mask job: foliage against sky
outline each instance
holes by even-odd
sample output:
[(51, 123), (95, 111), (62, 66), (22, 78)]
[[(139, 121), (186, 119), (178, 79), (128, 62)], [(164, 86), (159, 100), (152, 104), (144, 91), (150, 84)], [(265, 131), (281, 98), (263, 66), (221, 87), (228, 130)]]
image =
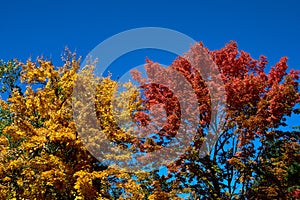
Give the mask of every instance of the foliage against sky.
[[(72, 110), (72, 93), (80, 62), (75, 55), (69, 54), (62, 67), (56, 67), (49, 61), (39, 58), (35, 63), (29, 60), (25, 63), (11, 62), (10, 66), (21, 66), (20, 81), (28, 85), (23, 94), (18, 88), (13, 90), (9, 99), (1, 101), (1, 107), (0, 160), (0, 199), (163, 199), (180, 199), (180, 193), (186, 193), (192, 199), (241, 199), (245, 198), (259, 199), (264, 198), (291, 199), (299, 197), (299, 180), (294, 178), (299, 175), (299, 130), (284, 132), (280, 130), (286, 116), (290, 116), (299, 100), (298, 81), (299, 71), (287, 71), (287, 58), (283, 57), (266, 74), (267, 59), (263, 56), (256, 60), (244, 51), (239, 51), (235, 42), (230, 42), (224, 48), (214, 51), (206, 50), (218, 67), (225, 87), (226, 99), (224, 125), (218, 136), (217, 144), (208, 150), (206, 157), (201, 155), (200, 149), (210, 137), (216, 137), (207, 131), (211, 118), (209, 111), (212, 105), (208, 90), (199, 73), (183, 56), (177, 59), (168, 67), (181, 73), (188, 81), (196, 93), (200, 115), (194, 139), (179, 158), (166, 166), (168, 171), (166, 176), (160, 175), (157, 170), (146, 172), (141, 170), (135, 171), (128, 171), (114, 165), (97, 160), (87, 149), (77, 132)], [(128, 109), (124, 115), (115, 115), (112, 106), (114, 102), (112, 96), (117, 82), (109, 77), (98, 79), (97, 85), (90, 84), (90, 88), (96, 88), (95, 104), (98, 122), (108, 139), (119, 148), (128, 149), (132, 153), (151, 152), (169, 145), (168, 141), (176, 135), (177, 125), (180, 114), (176, 97), (166, 88), (161, 85), (147, 84), (143, 89), (142, 98), (136, 88), (128, 82), (126, 90), (119, 94), (120, 105)], [(123, 130), (118, 127), (116, 120), (122, 121), (129, 116), (140, 128), (152, 123), (146, 111), (156, 104), (163, 104), (157, 111), (164, 109), (167, 115), (164, 131), (155, 132), (156, 137), (140, 140), (136, 139), (134, 129)], [(103, 138), (97, 138), (97, 130), (89, 130), (91, 148), (97, 147)], [(197, 56), (199, 51), (197, 49), (204, 46), (200, 43), (193, 46), (185, 56)], [(153, 68), (160, 67), (158, 63), (148, 60), (145, 69), (150, 73)], [(93, 79), (92, 68), (87, 68), (84, 81)], [(139, 82), (143, 81), (138, 72), (132, 71), (133, 77)], [(125, 155), (113, 159), (124, 161), (130, 157)], [(78, 116), (83, 117), (91, 110), (87, 110)], [(15, 75), (14, 67), (9, 70)], [(81, 128), (89, 127), (82, 123)], [(10, 79), (15, 82), (14, 75)], [(87, 105), (75, 105), (83, 107)]]

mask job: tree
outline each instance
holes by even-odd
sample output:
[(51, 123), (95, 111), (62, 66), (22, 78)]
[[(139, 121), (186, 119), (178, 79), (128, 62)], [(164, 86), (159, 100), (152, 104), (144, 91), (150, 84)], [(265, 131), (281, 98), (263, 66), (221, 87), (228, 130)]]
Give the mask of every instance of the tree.
[[(199, 104), (205, 108), (201, 110), (202, 117), (200, 123), (201, 127), (198, 133), (199, 140), (195, 137), (194, 142), (176, 162), (168, 166), (169, 172), (169, 178), (175, 179), (181, 188), (190, 188), (195, 198), (222, 199), (245, 198), (248, 194), (248, 198), (274, 198), (287, 199), (292, 198), (291, 193), (298, 191), (297, 181), (290, 181), (287, 177), (299, 173), (299, 131), (290, 132), (281, 132), (280, 127), (285, 125), (285, 116), (290, 116), (296, 103), (299, 102), (298, 81), (297, 83), (299, 71), (292, 70), (287, 74), (287, 57), (283, 58), (271, 68), (269, 74), (265, 73), (267, 62), (266, 57), (261, 56), (259, 60), (254, 60), (247, 52), (239, 51), (235, 42), (230, 42), (223, 49), (211, 52), (203, 48), (203, 44), (196, 44), (184, 57), (180, 57), (169, 67), (178, 70), (186, 77), (193, 87), (194, 91), (199, 92), (198, 98)], [(208, 111), (211, 104), (206, 91), (203, 81), (198, 75), (193, 64), (201, 63), (204, 58), (197, 56), (204, 50), (210, 55), (218, 67), (224, 83), (226, 94), (226, 101), (224, 123), (223, 129), (220, 131), (218, 141), (214, 147), (204, 158), (201, 153), (201, 148), (204, 144), (203, 137), (210, 138), (209, 132), (204, 130), (210, 122)], [(149, 62), (146, 69), (149, 74), (157, 67), (157, 63)], [(278, 154), (270, 154), (270, 149), (277, 149)], [(273, 176), (273, 182), (268, 181), (270, 172)], [(141, 78), (134, 72), (136, 79), (142, 83)], [(265, 189), (261, 188), (265, 182), (269, 182)], [(189, 58), (195, 59), (194, 63), (188, 62)], [(145, 101), (151, 101), (151, 97)], [(268, 173), (267, 169), (273, 169)], [(277, 186), (273, 186), (277, 180)], [(267, 162), (270, 167), (265, 166)]]
[[(296, 178), (299, 174), (299, 130), (284, 132), (279, 128), (286, 125), (283, 118), (290, 115), (299, 101), (298, 80), (299, 72), (293, 70), (287, 73), (287, 60), (285, 56), (266, 73), (267, 59), (262, 55), (257, 61), (244, 51), (239, 51), (235, 42), (231, 42), (220, 50), (210, 51), (200, 43), (194, 45), (189, 52), (178, 58), (165, 70), (158, 63), (148, 60), (145, 66), (149, 79), (144, 79), (138, 71), (132, 71), (132, 77), (143, 86), (141, 91), (130, 82), (121, 85), (125, 89), (116, 94), (115, 86), (121, 86), (109, 76), (98, 78), (93, 75), (93, 63), (79, 73), (80, 60), (74, 54), (68, 53), (62, 67), (56, 67), (49, 61), (40, 58), (35, 62), (29, 61), (21, 64), (22, 68), (20, 80), (28, 85), (24, 93), (14, 88), (11, 97), (6, 101), (1, 102), (2, 109), (9, 113), (11, 123), (6, 124), (0, 136), (0, 199), (171, 199), (180, 199), (180, 193), (184, 193), (192, 199), (258, 199), (263, 198), (292, 199), (299, 195), (299, 182)], [(146, 154), (162, 150), (173, 143), (174, 136), (185, 141), (186, 135), (193, 135), (193, 139), (190, 144), (174, 162), (166, 164), (168, 175), (164, 176), (156, 169), (147, 172), (142, 170), (129, 171), (114, 164), (125, 162), (133, 155), (146, 155), (137, 162), (147, 163)], [(219, 73), (225, 88), (226, 99), (222, 112), (224, 116), (221, 127), (217, 127), (218, 135), (211, 134), (209, 127), (213, 120), (214, 101), (221, 99), (211, 99), (211, 92), (205, 78), (216, 79)], [(178, 96), (165, 84), (155, 83), (155, 80), (161, 80), (168, 75), (170, 82), (175, 84), (177, 77), (167, 74), (172, 70), (188, 82), (180, 88), (186, 92), (190, 86), (195, 94), (196, 100), (184, 92)], [(98, 154), (95, 150), (108, 139), (115, 146), (109, 152), (121, 149), (128, 153), (117, 156), (112, 153)], [(208, 74), (204, 71), (197, 71), (196, 64), (207, 65), (212, 61), (217, 65), (218, 74)], [(164, 109), (166, 116), (164, 122), (151, 118), (149, 110), (159, 118)], [(87, 122), (89, 113), (96, 111), (96, 120)], [(183, 128), (179, 118), (189, 113)], [(172, 154), (179, 151), (176, 143), (168, 153)], [(183, 106), (180, 99), (184, 97), (188, 98)], [(186, 134), (178, 137), (178, 129)], [(99, 126), (104, 137), (99, 137)], [(17, 75), (15, 71), (9, 69), (10, 74)], [(217, 140), (216, 144), (210, 143), (215, 137)], [(148, 133), (144, 127), (152, 127)], [(203, 51), (207, 55), (203, 61)], [(102, 156), (107, 160), (98, 160)]]
[(252, 166), (257, 174), (254, 178), (252, 185), (247, 192), (248, 197), (255, 196), (259, 199), (266, 197), (271, 198), (279, 198), (283, 199), (294, 198), (300, 198), (299, 191), (300, 193), (300, 183), (299, 179), (300, 167), (299, 152), (300, 154), (299, 141), (299, 130), (288, 131), (284, 132), (279, 130), (273, 132), (264, 142), (260, 149), (259, 154), (259, 159), (258, 163)]

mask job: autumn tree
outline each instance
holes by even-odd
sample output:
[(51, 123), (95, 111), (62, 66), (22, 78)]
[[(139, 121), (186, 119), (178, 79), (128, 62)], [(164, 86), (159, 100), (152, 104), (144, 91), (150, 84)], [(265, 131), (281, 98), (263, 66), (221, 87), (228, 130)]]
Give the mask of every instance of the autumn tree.
[[(249, 54), (243, 51), (239, 51), (235, 42), (230, 42), (222, 50), (210, 51), (201, 44), (197, 44), (182, 57), (177, 58), (169, 68), (175, 69), (184, 75), (193, 87), (199, 101), (200, 115), (199, 128), (192, 144), (177, 161), (168, 165), (169, 173), (168, 178), (179, 185), (183, 189), (190, 188), (195, 199), (216, 199), (249, 198), (256, 199), (266, 198), (293, 199), (299, 192), (299, 182), (290, 178), (299, 173), (299, 131), (287, 132), (280, 131), (280, 127), (285, 126), (285, 117), (290, 116), (299, 100), (298, 83), (298, 71), (292, 70), (287, 74), (287, 57), (283, 58), (271, 68), (270, 72), (266, 74), (267, 60), (263, 55), (257, 60), (253, 59)], [(204, 51), (209, 54), (218, 68), (224, 84), (226, 95), (225, 115), (222, 122), (224, 124), (218, 134), (218, 139), (214, 147), (204, 156), (202, 147), (209, 138), (213, 137), (207, 129), (211, 118), (209, 111), (212, 107), (209, 91), (195, 65), (203, 62), (203, 57), (199, 56)], [(146, 99), (146, 103), (157, 97), (154, 85), (147, 85), (150, 98)], [(146, 66), (147, 74), (151, 74), (158, 65), (150, 60)], [(133, 76), (143, 84), (137, 72), (133, 71)], [(172, 99), (164, 98), (172, 103)], [(165, 72), (161, 70), (163, 77)]]
[[(279, 127), (284, 124), (284, 116), (290, 116), (294, 106), (299, 101), (298, 82), (297, 84), (298, 73), (292, 70), (288, 75), (287, 71), (287, 58), (283, 57), (280, 61), (273, 66), (268, 74), (265, 73), (267, 62), (265, 57), (261, 56), (259, 60), (255, 60), (247, 53), (242, 51), (238, 51), (236, 43), (232, 42), (222, 49), (214, 52), (210, 52), (222, 75), (226, 91), (226, 122), (211, 156), (206, 158), (200, 162), (203, 167), (193, 167), (191, 173), (187, 173), (188, 178), (191, 174), (195, 174), (200, 181), (204, 177), (205, 181), (212, 184), (203, 184), (209, 186), (205, 192), (201, 190), (199, 186), (195, 188), (199, 196), (206, 196), (209, 198), (230, 198), (239, 196), (243, 198), (248, 190), (252, 187), (252, 180), (259, 176), (262, 170), (261, 161), (263, 155), (265, 156), (266, 152), (260, 153), (261, 149), (265, 149), (270, 138)], [(276, 194), (276, 192), (264, 192), (252, 194), (251, 198), (261, 195), (260, 198), (270, 198), (269, 194), (273, 193), (271, 198), (277, 198), (288, 199), (287, 191), (282, 188), (277, 188), (286, 194)], [(291, 156), (299, 152), (299, 135), (294, 138), (294, 154), (290, 155), (292, 162), (299, 162), (296, 156)], [(278, 167), (279, 171), (288, 166), (290, 164), (283, 162), (276, 162), (272, 160), (274, 166)], [(290, 144), (286, 141), (282, 140), (278, 137), (276, 142), (280, 141), (286, 145)], [(281, 180), (279, 174), (275, 173), (275, 179)], [(183, 164), (184, 168), (189, 167), (189, 164)], [(193, 50), (189, 53), (193, 55)], [(206, 174), (199, 177), (200, 174)], [(288, 134), (284, 137), (289, 137)]]
[[(49, 61), (39, 58), (35, 63), (29, 60), (25, 63), (19, 63), (22, 67), (20, 81), (27, 85), (25, 92), (21, 93), (18, 89), (14, 89), (8, 101), (2, 101), (1, 106), (12, 115), (12, 123), (5, 126), (0, 136), (1, 155), (0, 160), (0, 199), (141, 199), (153, 196), (147, 186), (141, 182), (149, 180), (152, 175), (142, 171), (130, 172), (99, 162), (86, 148), (77, 133), (73, 117), (71, 96), (80, 62), (75, 55), (68, 53), (64, 60), (64, 66), (56, 67)], [(106, 104), (112, 87), (116, 82), (107, 78), (102, 80), (97, 87), (108, 96), (102, 101)], [(176, 198), (176, 192), (163, 195), (170, 198)], [(160, 196), (164, 193), (157, 190)]]
[[(23, 94), (17, 87), (18, 72), (13, 67), (1, 70), (5, 78), (0, 80), (12, 90), (10, 98), (6, 101), (1, 101), (1, 108), (9, 120), (2, 126), (3, 130), (0, 134), (0, 199), (180, 199), (180, 193), (185, 193), (185, 199), (264, 199), (268, 198), (283, 199), (295, 199), (299, 193), (299, 181), (295, 177), (299, 176), (299, 130), (289, 131), (282, 131), (281, 127), (286, 125), (285, 118), (291, 115), (299, 101), (298, 80), (299, 71), (287, 71), (287, 58), (283, 57), (267, 74), (267, 59), (263, 56), (256, 60), (247, 53), (239, 50), (235, 42), (231, 42), (220, 50), (210, 51), (200, 43), (195, 44), (186, 54), (178, 57), (167, 69), (148, 59), (144, 67), (149, 78), (142, 77), (142, 73), (136, 70), (131, 71), (132, 77), (140, 84), (140, 88), (130, 82), (121, 85), (110, 77), (96, 77), (93, 73), (94, 65), (90, 64), (80, 71), (80, 59), (76, 59), (76, 54), (66, 53), (63, 67), (56, 67), (49, 61), (42, 59), (15, 64), (22, 67), (19, 80), (27, 86)], [(163, 155), (177, 155), (175, 160), (164, 163), (168, 174), (163, 176), (153, 164), (158, 157), (152, 156), (156, 151)], [(122, 169), (122, 165), (130, 160), (150, 165), (150, 170), (146, 171), (140, 169), (130, 170), (130, 165)], [(217, 71), (210, 73), (205, 68), (215, 64)], [(216, 107), (215, 102), (221, 102), (221, 108)], [(210, 89), (210, 84), (214, 84), (215, 91)], [(124, 87), (117, 93), (116, 87)], [(222, 118), (216, 118), (215, 114), (221, 114)], [(1, 115), (1, 123), (6, 119)], [(113, 146), (105, 145), (109, 141)], [(161, 115), (165, 120), (158, 120)]]

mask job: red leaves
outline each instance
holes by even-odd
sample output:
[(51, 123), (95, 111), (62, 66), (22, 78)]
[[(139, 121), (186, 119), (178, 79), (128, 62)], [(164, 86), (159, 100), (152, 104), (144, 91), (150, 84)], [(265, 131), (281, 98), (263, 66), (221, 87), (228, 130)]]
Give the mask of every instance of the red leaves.
[(294, 189), (296, 190), (292, 191), (290, 195), (294, 198), (299, 199), (300, 197), (300, 189)]
[(274, 84), (275, 83), (280, 83), (285, 75), (287, 75), (286, 71), (288, 67), (287, 64), (287, 57), (282, 57), (279, 62), (275, 64), (276, 65), (272, 67), (270, 72), (268, 76), (268, 82), (270, 86)]
[(294, 70), (292, 69), (289, 74), (290, 75), (292, 79), (298, 80), (299, 78), (300, 70)]
[(137, 122), (142, 126), (147, 126), (149, 124), (150, 120), (150, 119), (149, 115), (143, 112), (136, 112), (134, 116), (136, 122)]
[[(280, 58), (282, 59), (272, 67), (268, 76), (264, 71), (268, 62), (265, 56), (260, 56), (259, 60), (252, 59), (249, 53), (242, 51), (238, 51), (236, 42), (229, 42), (223, 49), (211, 52), (210, 52), (222, 75), (223, 80), (225, 84), (227, 103), (227, 117), (235, 119), (239, 119), (241, 124), (246, 125), (246, 129), (256, 129), (259, 127), (263, 129), (269, 127), (276, 127), (280, 122), (283, 115), (290, 115), (291, 109), (299, 97), (296, 87), (298, 85), (296, 81), (299, 77), (299, 71), (292, 70), (288, 75), (286, 71), (288, 67), (287, 62), (287, 57)], [(251, 124), (249, 120), (253, 121)]]
[[(174, 136), (176, 135), (176, 131), (178, 130), (180, 122), (181, 116), (180, 111), (180, 107), (179, 103), (177, 99), (169, 89), (159, 84), (153, 84), (147, 84), (142, 86), (143, 90), (143, 94), (145, 99), (144, 101), (145, 109), (150, 110), (154, 105), (161, 104), (165, 110), (166, 116), (166, 121), (162, 128), (162, 130), (166, 131), (165, 135)], [(138, 113), (137, 115), (139, 116), (139, 120), (143, 122), (143, 125), (148, 125), (150, 120), (149, 116), (145, 114)], [(145, 122), (148, 121), (147, 123)]]
[[(226, 165), (235, 167), (235, 173), (241, 175), (237, 182), (244, 183), (248, 180), (253, 180), (252, 173), (256, 169), (252, 169), (252, 165), (257, 167), (261, 161), (257, 158), (258, 152), (266, 149), (267, 147), (258, 145), (255, 139), (259, 139), (262, 144), (275, 137), (275, 132), (270, 130), (275, 130), (283, 121), (283, 116), (289, 116), (293, 108), (300, 98), (298, 87), (299, 71), (292, 70), (287, 74), (287, 57), (280, 58), (282, 59), (272, 67), (269, 73), (265, 72), (268, 62), (266, 57), (262, 55), (259, 59), (252, 58), (249, 53), (243, 51), (239, 51), (236, 43), (232, 41), (223, 48), (216, 51), (211, 51), (205, 50), (211, 57), (217, 66), (225, 87), (226, 97), (226, 106), (225, 110), (226, 116), (224, 121), (225, 127), (220, 131), (224, 138), (220, 137), (214, 153), (209, 159), (217, 159), (208, 161), (215, 162), (219, 159), (222, 166)], [(209, 140), (209, 132), (206, 136), (206, 128), (210, 121), (212, 106), (211, 92), (207, 87), (210, 81), (217, 85), (215, 79), (217, 75), (209, 72), (210, 65), (209, 58), (205, 59), (205, 53), (200, 49), (204, 46), (200, 43), (193, 46), (187, 54), (182, 57), (178, 57), (169, 68), (173, 69), (182, 74), (192, 87), (196, 95), (198, 104), (197, 108), (200, 112), (200, 120), (198, 121), (199, 133), (192, 146), (193, 151), (187, 151), (184, 155), (184, 159), (178, 159), (173, 165), (169, 165), (169, 172), (178, 175), (179, 170), (185, 171), (185, 159), (191, 162), (201, 160), (200, 156), (195, 154), (205, 142)], [(158, 103), (164, 103), (168, 116), (179, 117), (171, 112), (176, 104), (172, 93), (164, 89), (162, 85), (147, 85), (145, 92), (147, 105), (150, 107)], [(148, 73), (152, 74), (152, 77), (165, 75), (166, 71), (160, 70), (162, 74), (154, 74), (159, 67), (158, 63), (147, 60), (146, 69)], [(197, 177), (197, 180), (203, 180), (202, 173), (205, 168), (193, 169), (193, 173), (186, 176), (193, 178)], [(164, 127), (167, 130), (173, 129), (175, 121), (169, 120)], [(281, 174), (283, 167), (281, 166), (276, 166), (276, 173)], [(280, 182), (284, 180), (280, 174), (276, 179)], [(142, 82), (137, 73), (134, 73), (138, 81)], [(193, 112), (193, 109), (187, 107), (188, 112)], [(233, 147), (223, 145), (232, 143)], [(170, 137), (174, 135), (169, 131)], [(230, 176), (228, 181), (233, 181)], [(231, 139), (236, 141), (231, 143)], [(226, 175), (222, 178), (226, 179)]]

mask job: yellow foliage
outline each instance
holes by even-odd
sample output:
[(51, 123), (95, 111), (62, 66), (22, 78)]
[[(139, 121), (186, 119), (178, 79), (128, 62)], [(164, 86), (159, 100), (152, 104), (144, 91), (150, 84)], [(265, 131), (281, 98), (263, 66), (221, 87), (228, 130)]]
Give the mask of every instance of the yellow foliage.
[[(65, 65), (57, 69), (51, 62), (40, 59), (35, 63), (28, 60), (22, 67), (21, 81), (29, 85), (23, 95), (15, 89), (9, 101), (10, 105), (0, 100), (2, 108), (7, 109), (13, 114), (13, 123), (5, 128), (0, 136), (0, 199), (112, 199), (112, 189), (121, 191), (119, 199), (143, 199), (146, 193), (137, 180), (141, 181), (147, 179), (149, 174), (141, 172), (127, 172), (112, 166), (103, 168), (99, 167), (99, 161), (88, 152), (77, 132), (72, 114), (72, 93), (80, 61), (74, 57), (65, 61)], [(128, 90), (113, 98), (117, 83), (109, 78), (104, 78), (95, 85), (91, 84), (90, 87), (96, 89), (95, 104), (96, 111), (99, 118), (99, 123), (108, 139), (128, 143), (133, 139), (132, 133), (128, 130), (118, 128), (118, 120), (125, 122), (131, 114), (141, 103), (138, 99), (138, 91), (129, 83), (124, 85)], [(89, 130), (90, 136), (90, 144), (96, 147), (99, 139), (95, 130)], [(124, 110), (120, 116), (112, 110), (112, 102)], [(92, 75), (91, 71), (86, 71), (86, 82)], [(128, 159), (130, 154), (116, 158), (122, 160)], [(43, 85), (37, 89), (34, 89), (34, 82)], [(89, 110), (80, 114), (84, 118)], [(83, 128), (90, 128), (85, 124), (79, 124)], [(134, 175), (138, 179), (133, 179)]]

